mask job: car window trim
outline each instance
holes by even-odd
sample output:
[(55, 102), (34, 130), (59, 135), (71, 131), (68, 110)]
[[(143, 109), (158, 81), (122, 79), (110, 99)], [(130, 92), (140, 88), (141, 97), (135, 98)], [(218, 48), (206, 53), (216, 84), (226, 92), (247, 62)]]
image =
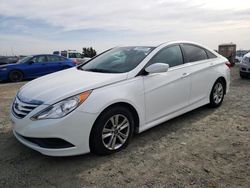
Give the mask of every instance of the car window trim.
[[(207, 55), (208, 59), (214, 59), (218, 57), (209, 50), (205, 49), (205, 51)], [(215, 56), (216, 57), (209, 58), (208, 52), (209, 52)]]

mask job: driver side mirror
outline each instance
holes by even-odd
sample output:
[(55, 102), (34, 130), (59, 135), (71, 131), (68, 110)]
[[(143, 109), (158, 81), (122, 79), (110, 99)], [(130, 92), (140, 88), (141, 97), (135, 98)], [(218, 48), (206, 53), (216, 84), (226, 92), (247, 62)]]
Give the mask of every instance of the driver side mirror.
[(169, 68), (169, 64), (161, 63), (155, 63), (151, 65), (149, 65), (149, 66), (145, 68), (145, 71), (148, 73), (152, 73), (150, 74), (155, 73), (160, 73), (167, 72)]

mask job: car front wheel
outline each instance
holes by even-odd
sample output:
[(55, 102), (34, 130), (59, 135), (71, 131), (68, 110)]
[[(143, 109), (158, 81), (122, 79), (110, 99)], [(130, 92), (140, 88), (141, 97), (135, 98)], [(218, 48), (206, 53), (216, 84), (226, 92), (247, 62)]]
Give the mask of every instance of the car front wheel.
[(91, 152), (92, 152), (99, 155), (105, 155), (113, 153), (119, 151), (127, 146), (133, 134), (134, 126), (134, 119), (132, 113), (126, 108), (122, 106), (116, 106), (108, 109), (103, 112), (98, 118), (95, 123), (91, 132), (90, 139), (90, 146)]
[(17, 70), (14, 70), (10, 72), (9, 76), (9, 80), (12, 82), (18, 82), (23, 80), (23, 73), (22, 72)]

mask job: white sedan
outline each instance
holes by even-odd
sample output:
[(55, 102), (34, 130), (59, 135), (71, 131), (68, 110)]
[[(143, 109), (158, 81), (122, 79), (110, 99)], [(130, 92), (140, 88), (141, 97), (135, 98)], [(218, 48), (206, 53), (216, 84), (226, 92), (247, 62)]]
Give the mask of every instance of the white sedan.
[(227, 59), (207, 48), (195, 43), (181, 41), (165, 43), (155, 47), (149, 46), (139, 46), (117, 47), (109, 50), (92, 59), (86, 64), (39, 78), (28, 83), (19, 90), (14, 100), (11, 109), (11, 117), (13, 124), (13, 133), (18, 140), (25, 145), (46, 155), (55, 156), (65, 156), (82, 154), (92, 152), (101, 155), (111, 154), (125, 148), (131, 139), (134, 133), (139, 133), (177, 116), (209, 103), (212, 108), (220, 106), (225, 95), (228, 91), (230, 82), (230, 64)]

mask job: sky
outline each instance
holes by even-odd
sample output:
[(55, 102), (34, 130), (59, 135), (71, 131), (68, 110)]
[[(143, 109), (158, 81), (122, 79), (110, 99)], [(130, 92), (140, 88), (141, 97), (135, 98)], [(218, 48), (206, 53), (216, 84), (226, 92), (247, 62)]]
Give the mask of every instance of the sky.
[(94, 47), (99, 53), (107, 49), (115, 46), (132, 45), (157, 45), (169, 41), (184, 40), (197, 42), (214, 49), (218, 49), (218, 44), (231, 42), (236, 43), (238, 49), (250, 49), (250, 0), (244, 0), (231, 1), (227, 0), (128, 0), (124, 1), (120, 0), (47, 0), (0, 0), (0, 55), (26, 55), (42, 53), (51, 53), (56, 50), (70, 49), (75, 50), (82, 51), (82, 47)]

